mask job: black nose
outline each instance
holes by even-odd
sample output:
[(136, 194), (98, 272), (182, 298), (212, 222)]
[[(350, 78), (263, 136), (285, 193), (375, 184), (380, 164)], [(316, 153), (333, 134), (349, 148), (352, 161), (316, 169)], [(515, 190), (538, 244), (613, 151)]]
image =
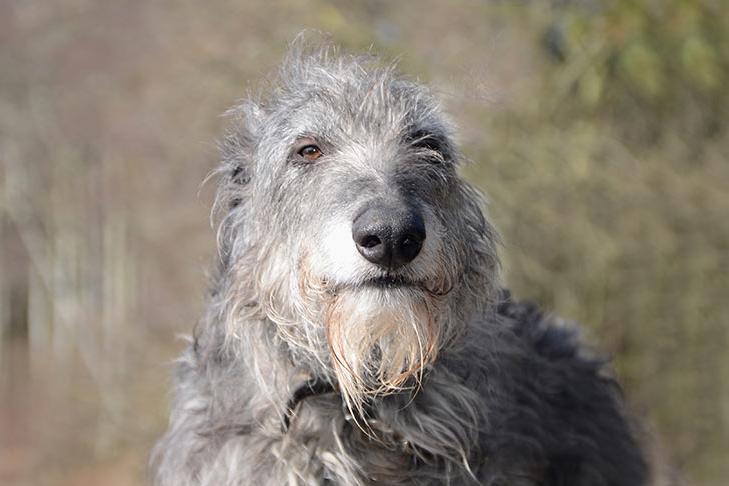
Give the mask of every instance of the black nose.
[(353, 239), (359, 252), (365, 259), (386, 269), (393, 270), (411, 262), (419, 253), (426, 236), (425, 226), (422, 217), (419, 212), (400, 203), (371, 203), (353, 220), (352, 233)]

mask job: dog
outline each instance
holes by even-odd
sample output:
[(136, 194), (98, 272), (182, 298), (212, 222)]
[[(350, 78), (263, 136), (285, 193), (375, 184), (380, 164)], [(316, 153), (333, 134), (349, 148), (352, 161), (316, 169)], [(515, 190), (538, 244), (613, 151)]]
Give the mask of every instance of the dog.
[(315, 48), (295, 45), (265, 92), (230, 109), (231, 125), (221, 141), (222, 159), (215, 209), (221, 214), (218, 235), (219, 261), (212, 282), (207, 309), (176, 369), (175, 394), (168, 431), (152, 451), (155, 482), (160, 486), (307, 485), (342, 485), (636, 486), (646, 484), (649, 477), (634, 425), (624, 407), (619, 387), (605, 370), (605, 363), (579, 343), (576, 330), (531, 304), (517, 301), (499, 283), (498, 234), (484, 214), (482, 196), (457, 174), (464, 158), (454, 142), (454, 128), (431, 91), (369, 55), (342, 54), (330, 46)]

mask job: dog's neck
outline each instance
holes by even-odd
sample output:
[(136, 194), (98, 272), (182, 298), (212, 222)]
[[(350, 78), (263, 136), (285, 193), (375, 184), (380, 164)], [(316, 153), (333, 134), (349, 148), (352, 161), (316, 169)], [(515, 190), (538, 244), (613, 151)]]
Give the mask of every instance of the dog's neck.
[(308, 398), (313, 396), (337, 393), (336, 389), (330, 382), (314, 376), (307, 379), (300, 384), (295, 388), (288, 401), (282, 421), (282, 429), (285, 433), (289, 429), (291, 422), (295, 416), (297, 409), (302, 402)]
[[(268, 434), (279, 432), (284, 437), (292, 437), (311, 426), (311, 413), (331, 414), (339, 405), (341, 412), (338, 419), (326, 422), (327, 427), (342, 428), (358, 436), (357, 430), (365, 430), (363, 437), (376, 437), (385, 444), (400, 447), (401, 453), (414, 454), (424, 457), (439, 458), (457, 467), (464, 464), (477, 443), (476, 437), (483, 424), (480, 418), (482, 408), (477, 396), (465, 386), (458, 385), (459, 379), (441, 362), (427, 373), (422, 389), (416, 391), (407, 387), (402, 393), (373, 398), (363, 409), (364, 416), (355, 416), (346, 407), (334, 378), (317, 365), (318, 360), (293, 359), (290, 348), (276, 333), (275, 326), (264, 318), (246, 322), (234, 352), (225, 353), (233, 362), (223, 363), (223, 367), (237, 366), (244, 375), (236, 386), (250, 387), (244, 402), (231, 401), (218, 408), (224, 410), (244, 408), (252, 413), (243, 415), (247, 423), (264, 424)], [(223, 333), (203, 333), (201, 343), (201, 358), (214, 362), (221, 359), (221, 351)], [(437, 424), (425, 430), (417, 425), (422, 423)], [(231, 396), (219, 393), (219, 399), (226, 400)], [(436, 403), (449, 405), (445, 407), (433, 407)]]

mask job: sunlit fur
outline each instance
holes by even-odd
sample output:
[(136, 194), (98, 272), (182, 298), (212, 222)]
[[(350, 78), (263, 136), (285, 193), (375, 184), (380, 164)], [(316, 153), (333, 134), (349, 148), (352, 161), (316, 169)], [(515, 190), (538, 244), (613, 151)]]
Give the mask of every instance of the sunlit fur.
[[(370, 57), (344, 55), (329, 47), (311, 49), (300, 43), (294, 46), (273, 82), (228, 112), (232, 125), (220, 144), (223, 155), (217, 201), (219, 260), (206, 312), (178, 366), (175, 397), (169, 429), (152, 454), (157, 485), (363, 485), (367, 484), (638, 485), (644, 482), (645, 468), (611, 380), (605, 377), (599, 361), (583, 357), (573, 332), (512, 299), (500, 289), (495, 231), (484, 216), (482, 198), (456, 173), (462, 158), (453, 141), (453, 128), (430, 91)], [(352, 238), (352, 221), (363, 206), (382, 198), (416, 207), (423, 216), (427, 237), (415, 260), (392, 273), (387, 273), (358, 254)], [(294, 392), (313, 378), (331, 384), (332, 392), (311, 396), (287, 410)], [(298, 159), (292, 148), (303, 138), (316, 140), (324, 154), (314, 162)], [(383, 276), (395, 278), (393, 285), (372, 285)], [(437, 146), (420, 143), (423, 137), (437, 138)]]

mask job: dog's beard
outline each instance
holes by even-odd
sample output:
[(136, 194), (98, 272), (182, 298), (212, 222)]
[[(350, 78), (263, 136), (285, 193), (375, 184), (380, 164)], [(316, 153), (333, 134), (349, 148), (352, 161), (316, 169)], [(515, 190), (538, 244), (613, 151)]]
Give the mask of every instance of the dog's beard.
[[(373, 282), (348, 285), (317, 276), (308, 260), (302, 258), (297, 271), (288, 278), (276, 273), (274, 268), (286, 268), (286, 265), (269, 265), (259, 272), (256, 305), (251, 307), (276, 324), (276, 333), (288, 346), (295, 364), (336, 383), (347, 407), (362, 418), (367, 403), (373, 398), (410, 389), (416, 391), (429, 364), (435, 361), (438, 351), (451, 340), (458, 329), (451, 329), (453, 308), (451, 304), (453, 277), (445, 272), (433, 274), (439, 276), (417, 282), (396, 281), (391, 284)], [(249, 308), (241, 304), (235, 308), (245, 311)], [(250, 278), (241, 278), (240, 282), (250, 282)]]
[(397, 288), (361, 288), (339, 291), (324, 307), (324, 322), (333, 370), (345, 403), (349, 409), (362, 415), (363, 407), (371, 398), (418, 386), (426, 366), (435, 360), (440, 341), (441, 315), (440, 302), (430, 292), (414, 287)]

